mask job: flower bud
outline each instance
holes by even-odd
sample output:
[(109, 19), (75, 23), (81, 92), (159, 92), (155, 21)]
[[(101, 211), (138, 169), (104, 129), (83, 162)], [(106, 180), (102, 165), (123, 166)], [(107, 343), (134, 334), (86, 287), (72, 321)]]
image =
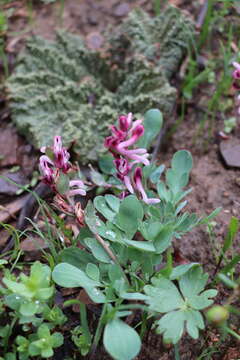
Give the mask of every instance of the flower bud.
[(229, 317), (229, 313), (226, 307), (218, 305), (215, 305), (207, 311), (206, 316), (209, 322), (213, 323), (213, 324), (218, 326), (225, 322), (228, 318)]

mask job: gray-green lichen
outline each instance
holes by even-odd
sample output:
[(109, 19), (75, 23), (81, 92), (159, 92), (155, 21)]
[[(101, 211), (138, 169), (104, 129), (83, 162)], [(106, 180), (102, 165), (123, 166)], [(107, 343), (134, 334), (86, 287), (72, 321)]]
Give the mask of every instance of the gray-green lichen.
[(160, 17), (152, 18), (141, 10), (132, 11), (124, 23), (116, 29), (105, 34), (105, 51), (94, 51), (88, 48), (81, 37), (65, 32), (58, 32), (54, 42), (50, 42), (39, 37), (34, 37), (29, 40), (25, 51), (20, 57), (15, 73), (8, 80), (9, 102), (12, 113), (12, 117), (20, 131), (34, 144), (38, 147), (51, 144), (54, 135), (62, 135), (66, 145), (75, 140), (74, 148), (83, 163), (95, 159), (103, 150), (103, 139), (108, 133), (109, 124), (115, 121), (119, 113), (126, 113), (130, 111), (136, 114), (142, 114), (151, 107), (156, 107), (162, 110), (166, 118), (171, 114), (176, 97), (176, 90), (168, 82), (176, 71), (186, 49), (190, 44), (193, 33), (193, 28), (190, 20), (177, 9), (170, 7)]

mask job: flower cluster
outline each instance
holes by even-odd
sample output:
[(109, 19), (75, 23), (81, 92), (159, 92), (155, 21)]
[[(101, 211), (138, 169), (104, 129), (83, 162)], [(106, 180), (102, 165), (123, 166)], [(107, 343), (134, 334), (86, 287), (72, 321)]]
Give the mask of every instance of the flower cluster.
[[(144, 127), (141, 120), (132, 121), (132, 112), (127, 115), (120, 115), (118, 121), (118, 127), (114, 126), (111, 126), (112, 135), (106, 138), (104, 145), (107, 147), (114, 157), (114, 162), (117, 172), (117, 176), (124, 184), (128, 192), (132, 194), (135, 192), (139, 193), (143, 201), (149, 204), (161, 202), (160, 200), (155, 198), (148, 198), (143, 186), (142, 181), (143, 176), (141, 166), (134, 167), (138, 164), (149, 165), (148, 154), (146, 148), (130, 148), (136, 144), (139, 139), (144, 133)], [(124, 191), (123, 196), (127, 195)]]
[[(60, 136), (54, 136), (54, 143), (53, 147), (45, 147), (41, 148), (41, 152), (45, 154), (40, 157), (40, 166), (39, 164), (40, 171), (43, 177), (42, 181), (51, 186), (54, 192), (57, 192), (57, 184), (59, 177), (61, 173), (68, 174), (73, 168), (70, 162), (69, 163), (70, 155), (65, 147), (62, 146), (62, 141)], [(87, 194), (84, 188), (84, 183), (80, 180), (69, 180), (69, 188), (65, 194), (66, 196), (85, 195)]]
[[(233, 85), (235, 89), (240, 90), (240, 63), (234, 62), (233, 63), (233, 67), (234, 65), (235, 69), (232, 74), (234, 80)], [(236, 99), (237, 111), (240, 116), (240, 94), (238, 94)]]

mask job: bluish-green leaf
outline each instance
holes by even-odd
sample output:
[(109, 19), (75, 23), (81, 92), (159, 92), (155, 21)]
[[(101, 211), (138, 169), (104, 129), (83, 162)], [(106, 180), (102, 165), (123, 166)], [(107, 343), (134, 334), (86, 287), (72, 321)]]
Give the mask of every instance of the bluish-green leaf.
[(162, 127), (163, 121), (162, 114), (160, 110), (156, 109), (149, 109), (144, 115), (144, 122), (143, 122), (145, 130), (144, 134), (140, 140), (138, 142), (138, 147), (149, 148), (153, 140), (157, 137)]
[(157, 253), (159, 254), (166, 250), (170, 245), (174, 234), (173, 230), (171, 226), (165, 226), (159, 233), (156, 237), (154, 242), (154, 246), (156, 250)]
[(141, 346), (141, 342), (140, 338), (138, 334), (135, 330), (120, 319), (114, 319), (108, 323), (105, 327), (104, 332), (103, 341), (105, 348), (112, 357), (116, 360), (131, 360), (135, 358), (138, 354), (140, 350)]
[(142, 205), (140, 201), (133, 195), (131, 195), (123, 199), (119, 208), (119, 212), (116, 217), (116, 225), (118, 226), (129, 235), (134, 235), (134, 234), (137, 230), (138, 226), (138, 222), (142, 220), (144, 214)]
[(179, 176), (184, 173), (188, 173), (191, 171), (193, 164), (192, 156), (190, 152), (186, 150), (181, 150), (175, 153), (171, 162), (171, 165), (174, 170), (178, 175)]
[(84, 288), (100, 286), (102, 284), (97, 281), (95, 281), (90, 278), (81, 270), (77, 268), (76, 267), (66, 263), (59, 263), (54, 269), (52, 275), (54, 282), (63, 287), (70, 288), (78, 287), (82, 287)]
[(95, 258), (89, 253), (86, 251), (76, 247), (69, 247), (62, 250), (59, 255), (60, 255), (61, 262), (67, 263), (72, 265), (84, 271), (85, 270), (88, 263), (92, 263), (96, 262)]
[(59, 193), (63, 195), (64, 194), (69, 190), (69, 179), (67, 175), (61, 172), (60, 173), (60, 174), (57, 180), (56, 186)]
[(113, 195), (109, 194), (105, 195), (105, 197), (106, 201), (109, 206), (114, 212), (118, 212), (120, 205), (121, 202), (119, 198)]
[(166, 342), (169, 342), (175, 344), (179, 341), (182, 335), (184, 330), (184, 326), (185, 318), (184, 312), (180, 311), (173, 311), (169, 313), (164, 315), (157, 323), (158, 326), (157, 331), (158, 333), (163, 334), (163, 337)]
[(144, 288), (144, 292), (150, 297), (146, 302), (148, 303), (151, 310), (156, 311), (162, 313), (177, 309), (183, 305), (184, 303), (183, 299), (180, 294), (176, 286), (169, 280), (163, 277), (159, 279), (155, 278), (152, 279), (153, 285), (146, 285)]
[(197, 263), (188, 263), (190, 264), (186, 264), (180, 265), (174, 268), (170, 276), (170, 280), (174, 280), (180, 278), (182, 276), (193, 267), (195, 266), (199, 266), (199, 264)]
[(159, 181), (161, 176), (165, 169), (165, 165), (161, 164), (163, 165), (158, 166), (150, 175), (149, 177), (151, 182), (155, 184)]
[(184, 297), (188, 298), (194, 295), (198, 295), (204, 288), (206, 284), (208, 279), (208, 275), (202, 273), (202, 269), (199, 267), (193, 267), (186, 273), (182, 276), (179, 282), (180, 287), (181, 291), (184, 296)]
[(224, 242), (222, 252), (225, 253), (232, 245), (235, 237), (238, 231), (239, 227), (239, 220), (235, 217), (233, 216), (230, 221), (227, 234), (224, 240)]
[(99, 281), (100, 275), (99, 269), (97, 265), (93, 263), (88, 263), (86, 268), (86, 272), (87, 276), (89, 276), (92, 280)]
[(131, 246), (132, 246), (137, 249), (142, 251), (151, 252), (156, 252), (156, 250), (153, 244), (153, 243), (145, 241), (140, 241), (130, 240), (124, 239), (124, 242)]
[(84, 241), (86, 245), (90, 248), (92, 253), (95, 258), (101, 262), (107, 263), (111, 263), (112, 260), (104, 249), (95, 238), (86, 238)]
[(114, 164), (112, 155), (104, 155), (100, 157), (98, 162), (100, 170), (104, 173), (110, 175), (114, 174), (116, 171), (115, 165)]
[(115, 212), (111, 210), (111, 209), (106, 202), (105, 197), (103, 196), (96, 196), (94, 200), (94, 205), (97, 210), (108, 220), (111, 221), (113, 220), (115, 216)]

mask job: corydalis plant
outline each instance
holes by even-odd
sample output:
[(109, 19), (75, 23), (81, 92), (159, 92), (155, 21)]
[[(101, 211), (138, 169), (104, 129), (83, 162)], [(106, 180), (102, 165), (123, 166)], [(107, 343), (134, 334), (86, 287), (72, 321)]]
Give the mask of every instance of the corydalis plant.
[[(143, 121), (139, 119), (134, 121), (132, 119), (133, 117), (131, 112), (127, 115), (120, 115), (118, 121), (118, 127), (114, 125), (111, 127), (112, 135), (106, 138), (104, 146), (107, 147), (114, 157), (114, 163), (117, 172), (116, 175), (122, 181), (126, 188), (128, 193), (133, 194), (136, 192), (139, 193), (143, 201), (148, 204), (161, 202), (156, 198), (148, 198), (143, 186), (142, 181), (143, 176), (141, 167), (139, 165), (148, 165), (150, 164), (148, 159), (149, 155), (146, 148), (140, 148), (136, 147), (136, 144), (143, 135), (144, 131)], [(127, 195), (125, 191), (122, 193), (123, 197)]]
[(72, 165), (69, 160), (70, 159), (70, 155), (66, 148), (62, 146), (62, 141), (60, 136), (54, 136), (54, 143), (52, 147), (45, 147), (41, 148), (41, 152), (45, 154), (39, 158), (39, 168), (42, 175), (42, 181), (46, 184), (50, 186), (55, 194), (55, 204), (63, 211), (70, 213), (74, 213), (78, 220), (81, 225), (83, 224), (83, 214), (81, 210), (81, 207), (79, 202), (75, 204), (69, 199), (75, 195), (79, 195), (86, 196), (86, 191), (84, 183), (79, 179), (72, 179), (75, 175), (78, 169)]
[(59, 184), (60, 178), (62, 174), (66, 175), (72, 172), (76, 172), (76, 170), (69, 161), (70, 155), (67, 150), (67, 149), (62, 146), (61, 136), (55, 136), (54, 141), (53, 147), (45, 147), (41, 149), (41, 152), (46, 153), (40, 157), (40, 171), (43, 176), (43, 182), (44, 182), (52, 187), (53, 191), (63, 193), (67, 196), (82, 195), (86, 195), (84, 183), (80, 180), (69, 180), (69, 189), (66, 191), (59, 191)]

